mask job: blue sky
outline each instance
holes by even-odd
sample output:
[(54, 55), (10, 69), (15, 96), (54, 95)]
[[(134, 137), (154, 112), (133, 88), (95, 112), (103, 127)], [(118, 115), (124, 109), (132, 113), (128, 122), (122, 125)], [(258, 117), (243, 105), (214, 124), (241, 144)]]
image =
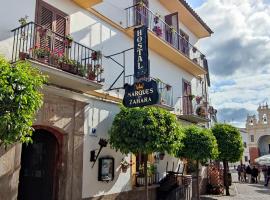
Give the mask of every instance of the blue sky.
[(210, 26), (214, 33), (211, 37), (203, 39), (197, 44), (201, 51), (206, 54), (209, 63), (211, 83), (210, 96), (210, 103), (218, 109), (218, 120), (221, 122), (229, 122), (239, 127), (244, 127), (247, 115), (256, 113), (258, 106), (267, 102), (270, 104), (270, 10), (270, 0), (186, 0), (196, 11), (205, 22)]
[(205, 0), (190, 0), (186, 1), (191, 5), (192, 8), (196, 8), (200, 6)]

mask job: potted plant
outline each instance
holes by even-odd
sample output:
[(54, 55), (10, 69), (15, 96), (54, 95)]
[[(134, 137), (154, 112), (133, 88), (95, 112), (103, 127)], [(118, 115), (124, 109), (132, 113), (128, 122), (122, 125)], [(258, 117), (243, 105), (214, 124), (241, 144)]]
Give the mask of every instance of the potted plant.
[(28, 22), (27, 23), (28, 17), (26, 14), (25, 17), (21, 17), (18, 21), (19, 22), (21, 26), (25, 26)]
[(29, 54), (26, 52), (20, 51), (19, 54), (19, 59), (22, 60), (29, 59)]
[(47, 60), (45, 59), (49, 57), (51, 53), (50, 48), (46, 47), (41, 47), (38, 45), (34, 46), (36, 47), (30, 49), (30, 51), (31, 51), (34, 58), (42, 62), (44, 62)]
[(101, 51), (95, 51), (91, 53), (91, 56), (92, 60), (99, 60), (101, 57), (102, 56)]
[(160, 15), (156, 13), (156, 14), (153, 20), (154, 20), (154, 23), (157, 24), (159, 23), (159, 19), (162, 17)]
[(66, 46), (69, 48), (71, 48), (71, 45), (74, 39), (73, 38), (70, 34), (69, 34), (65, 36), (65, 41), (64, 41)]
[(195, 99), (197, 104), (201, 104), (200, 103), (202, 99), (202, 97), (200, 96), (196, 96), (196, 98)]
[(195, 95), (189, 94), (188, 97), (191, 102), (195, 97)]
[(195, 47), (192, 48), (193, 53), (196, 53), (197, 52), (197, 48)]
[(59, 60), (60, 65), (62, 70), (69, 72), (73, 74), (77, 74), (78, 72), (77, 64), (75, 60), (70, 59), (65, 55), (63, 55)]
[(77, 65), (78, 73), (79, 76), (84, 77), (86, 76), (87, 70), (86, 69), (82, 64), (78, 63)]
[(153, 31), (159, 38), (162, 34), (162, 30), (160, 26), (156, 25), (155, 25), (152, 30), (153, 30)]
[(123, 173), (126, 173), (128, 168), (130, 165), (125, 159), (122, 159), (121, 163), (119, 164), (121, 164), (121, 168)]

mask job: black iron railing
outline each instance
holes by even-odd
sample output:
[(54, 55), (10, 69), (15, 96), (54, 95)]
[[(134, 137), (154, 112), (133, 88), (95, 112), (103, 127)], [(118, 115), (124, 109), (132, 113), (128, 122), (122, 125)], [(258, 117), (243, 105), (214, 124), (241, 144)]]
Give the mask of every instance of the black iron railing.
[[(158, 86), (158, 90), (160, 97), (160, 104), (166, 106), (171, 107), (175, 106), (173, 104), (173, 90), (172, 86), (161, 81), (160, 79), (150, 77), (143, 80), (155, 80), (157, 82)], [(125, 83), (128, 84), (134, 84), (134, 81), (135, 79), (133, 75), (129, 75), (125, 77)]]
[[(144, 174), (134, 174), (135, 178), (135, 182), (136, 186), (135, 184), (136, 187), (140, 187), (145, 185), (145, 179)], [(152, 173), (154, 174), (148, 175), (148, 181), (147, 179), (148, 185), (158, 184), (159, 182), (159, 173)]]
[(60, 69), (67, 72), (83, 77), (92, 81), (100, 82), (104, 81), (102, 74), (104, 70), (102, 66), (102, 59), (101, 52), (93, 50), (85, 46), (74, 41), (71, 37), (58, 34), (44, 27), (33, 22), (28, 23), (13, 30), (14, 35), (13, 49), (12, 56), (12, 62), (15, 62), (19, 60), (30, 59), (49, 66)]
[(207, 118), (208, 116), (208, 111), (207, 107), (208, 103), (204, 101), (203, 97), (199, 96), (189, 95), (188, 96), (184, 96), (180, 97), (180, 115), (196, 115), (203, 118)]
[(126, 18), (127, 28), (142, 25), (146, 25), (150, 31), (154, 33), (158, 37), (169, 44), (195, 63), (199, 65), (200, 67), (205, 68), (205, 59), (206, 61), (205, 55), (200, 52), (196, 47), (192, 45), (179, 33), (180, 31), (169, 25), (161, 19), (161, 17), (155, 14), (144, 5), (142, 4), (136, 4), (136, 5), (126, 8)]

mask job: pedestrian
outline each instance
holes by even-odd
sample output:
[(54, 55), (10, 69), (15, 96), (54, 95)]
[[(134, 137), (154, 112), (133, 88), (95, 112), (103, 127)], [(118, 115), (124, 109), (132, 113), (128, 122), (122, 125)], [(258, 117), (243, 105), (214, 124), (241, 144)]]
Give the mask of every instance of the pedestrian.
[(237, 167), (238, 179), (239, 183), (241, 179), (241, 167), (242, 169), (241, 165), (238, 165)]
[(262, 168), (258, 167), (258, 181), (260, 184), (261, 173), (261, 169)]
[(250, 165), (248, 165), (246, 169), (246, 173), (248, 178), (248, 183), (251, 183), (251, 177), (252, 171)]
[(257, 177), (258, 175), (258, 170), (254, 164), (252, 171), (252, 177), (255, 183), (258, 183)]
[(268, 166), (267, 173), (267, 177), (266, 182), (264, 186), (268, 186), (268, 185), (270, 178), (270, 166)]
[(262, 169), (262, 171), (264, 178), (264, 183), (266, 183), (267, 179), (267, 168), (265, 164)]
[(247, 178), (246, 171), (246, 167), (247, 166), (243, 165), (243, 169), (244, 177), (244, 182), (246, 182), (246, 176)]

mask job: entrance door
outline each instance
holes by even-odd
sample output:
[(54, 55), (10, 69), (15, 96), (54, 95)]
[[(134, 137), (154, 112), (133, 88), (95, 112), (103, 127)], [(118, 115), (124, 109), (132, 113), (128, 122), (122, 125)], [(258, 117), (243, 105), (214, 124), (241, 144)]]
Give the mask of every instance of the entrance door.
[(22, 147), (21, 166), (19, 183), (19, 187), (18, 200), (52, 200), (56, 199), (56, 192), (55, 188), (57, 180), (56, 179), (56, 172), (58, 157), (58, 144), (56, 138), (50, 133), (46, 131), (42, 130), (37, 130), (33, 135), (33, 143), (28, 145), (23, 145)]

